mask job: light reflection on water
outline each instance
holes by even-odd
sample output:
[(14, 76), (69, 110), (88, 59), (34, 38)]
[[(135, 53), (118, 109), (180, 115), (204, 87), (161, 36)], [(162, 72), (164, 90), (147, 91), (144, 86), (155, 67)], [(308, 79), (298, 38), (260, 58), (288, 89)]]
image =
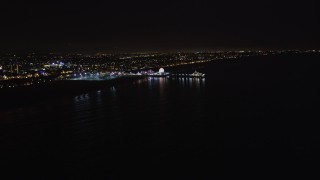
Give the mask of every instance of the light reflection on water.
[(179, 78), (172, 78), (172, 83), (178, 83), (181, 87), (186, 88), (192, 88), (196, 87), (197, 89), (201, 89), (205, 88), (205, 79), (203, 78), (193, 78), (185, 77), (181, 77)]
[[(38, 153), (43, 155), (55, 147), (63, 146), (69, 153), (56, 153), (55, 159), (62, 161), (70, 157), (77, 160), (90, 159), (98, 159), (108, 163), (109, 154), (116, 152), (120, 149), (136, 150), (137, 152), (154, 150), (154, 154), (159, 149), (165, 149), (163, 153), (167, 158), (175, 157), (182, 150), (175, 146), (178, 142), (188, 142), (192, 137), (201, 136), (202, 130), (208, 126), (199, 124), (196, 127), (193, 123), (204, 121), (208, 118), (205, 115), (206, 110), (204, 94), (202, 93), (205, 86), (205, 79), (183, 78), (173, 78), (156, 77), (152, 78), (147, 78), (123, 85), (106, 87), (99, 90), (74, 96), (64, 98), (51, 103), (44, 103), (38, 116), (36, 110), (29, 114), (26, 110), (20, 112), (21, 116), (17, 117), (22, 122), (26, 119), (31, 119), (31, 125), (35, 125), (37, 132), (35, 137), (33, 134), (28, 134), (29, 141), (39, 137), (43, 138), (43, 141), (54, 140), (52, 144), (46, 149)], [(182, 149), (189, 148), (189, 143), (182, 144)], [(29, 143), (37, 145), (41, 144), (36, 141)], [(121, 157), (120, 153), (115, 157)], [(49, 153), (55, 154), (53, 150)], [(190, 147), (193, 146), (192, 141)]]
[(110, 93), (111, 91), (112, 97), (114, 97), (115, 99), (117, 92), (117, 88), (116, 90), (115, 86), (114, 86), (110, 88)]
[[(197, 94), (201, 94), (205, 88), (205, 78), (177, 78), (155, 77), (148, 77), (150, 78), (142, 79), (137, 81), (131, 85), (135, 92), (142, 92), (137, 94), (141, 98), (146, 98), (150, 97), (155, 98), (157, 93), (159, 102), (163, 103), (167, 103), (167, 100), (171, 98), (172, 92), (181, 93), (187, 93), (188, 90), (195, 95)], [(100, 90), (95, 92), (79, 95), (74, 97), (73, 103), (73, 107), (75, 115), (75, 119), (80, 118), (89, 118), (95, 113), (103, 113), (105, 111), (104, 107), (110, 107), (110, 109), (114, 109), (116, 111), (121, 100), (124, 96), (129, 97), (131, 95), (135, 96), (134, 94), (127, 92), (130, 90), (125, 87), (117, 87), (113, 86), (108, 89)], [(148, 89), (147, 93), (141, 93)]]
[[(161, 89), (162, 89), (170, 83), (176, 83), (182, 86), (183, 87), (193, 87), (204, 88), (205, 86), (205, 78), (193, 78), (185, 77), (175, 78), (157, 77), (150, 77), (149, 79), (148, 77), (148, 82), (149, 88), (156, 87), (160, 86), (158, 87)], [(143, 82), (142, 80), (141, 82)]]
[(157, 102), (159, 106), (167, 107), (170, 103), (172, 100), (172, 98), (177, 98), (181, 96), (183, 96), (187, 98), (192, 97), (198, 97), (200, 100), (203, 95), (204, 95), (205, 87), (205, 79), (203, 78), (190, 78), (186, 77), (180, 78), (176, 78), (156, 77), (149, 77), (148, 80), (147, 84), (148, 92), (146, 93), (150, 94), (150, 97), (153, 98), (157, 99), (156, 103)]

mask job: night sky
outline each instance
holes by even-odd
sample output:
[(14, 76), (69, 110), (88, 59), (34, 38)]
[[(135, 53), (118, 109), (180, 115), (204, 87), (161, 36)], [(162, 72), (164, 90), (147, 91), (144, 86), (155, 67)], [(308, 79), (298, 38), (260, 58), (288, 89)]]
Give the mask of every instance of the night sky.
[(2, 2), (0, 9), (0, 52), (124, 52), (200, 50), (259, 49), (305, 49), (320, 48), (320, 18), (319, 3), (315, 0), (294, 1), (268, 0), (255, 1), (251, 0), (232, 1), (226, 0), (222, 1), (196, 0), (157, 0), (153, 1), (139, 0), (119, 0), (113, 1), (93, 2), (95, 1), (41, 2), (11, 1), (6, 3)]

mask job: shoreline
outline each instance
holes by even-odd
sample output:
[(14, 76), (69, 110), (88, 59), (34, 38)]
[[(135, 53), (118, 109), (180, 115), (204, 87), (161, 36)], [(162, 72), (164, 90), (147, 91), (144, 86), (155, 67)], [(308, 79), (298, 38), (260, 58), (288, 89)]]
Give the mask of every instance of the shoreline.
[(42, 85), (22, 87), (9, 89), (0, 89), (0, 98), (3, 103), (0, 104), (0, 111), (13, 109), (23, 107), (43, 101), (47, 101), (52, 99), (75, 95), (79, 95), (84, 93), (88, 93), (93, 91), (100, 90), (113, 86), (116, 86), (133, 82), (146, 77), (121, 77), (115, 79), (104, 81), (69, 81), (67, 80), (50, 82), (50, 83)]
[[(62, 98), (64, 97), (80, 95), (84, 93), (88, 93), (93, 91), (102, 90), (109, 87), (116, 86), (129, 83), (134, 82), (140, 79), (148, 78), (148, 76), (125, 76), (103, 81), (99, 81), (73, 80), (67, 80), (53, 81), (45, 84), (41, 84), (33, 86), (24, 86), (13, 88), (0, 89), (0, 98), (4, 103), (0, 103), (0, 112), (3, 112), (9, 110), (26, 107), (43, 101), (49, 101), (56, 98)], [(191, 69), (197, 69), (196, 67), (200, 68), (211, 63), (213, 61), (207, 61), (209, 62), (191, 64), (187, 64), (171, 67), (166, 67), (167, 70), (178, 72), (182, 70)]]

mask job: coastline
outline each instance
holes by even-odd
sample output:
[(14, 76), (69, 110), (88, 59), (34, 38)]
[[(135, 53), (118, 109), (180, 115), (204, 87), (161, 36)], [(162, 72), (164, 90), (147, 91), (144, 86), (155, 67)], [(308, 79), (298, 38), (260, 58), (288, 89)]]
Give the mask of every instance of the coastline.
[(104, 89), (110, 87), (134, 82), (135, 81), (146, 77), (120, 77), (115, 79), (103, 81), (69, 81), (71, 80), (54, 81), (46, 84), (34, 86), (30, 86), (14, 88), (10, 89), (0, 89), (0, 98), (3, 103), (0, 103), (0, 111), (23, 107), (45, 100), (49, 100), (51, 99), (64, 97), (72, 95), (76, 96), (81, 94), (90, 92)]
[[(5, 103), (0, 103), (0, 112), (18, 108), (24, 107), (44, 101), (49, 101), (56, 98), (60, 98), (72, 96), (80, 95), (84, 93), (88, 93), (94, 91), (102, 90), (111, 87), (134, 82), (140, 79), (149, 78), (146, 76), (124, 76), (113, 79), (102, 81), (71, 80), (67, 80), (53, 81), (45, 84), (41, 84), (33, 86), (25, 86), (14, 88), (4, 89), (0, 89), (0, 100)], [(178, 72), (192, 69), (200, 69), (207, 65), (213, 61), (209, 61), (209, 62), (189, 64), (180, 65), (172, 67), (165, 67), (170, 71)]]

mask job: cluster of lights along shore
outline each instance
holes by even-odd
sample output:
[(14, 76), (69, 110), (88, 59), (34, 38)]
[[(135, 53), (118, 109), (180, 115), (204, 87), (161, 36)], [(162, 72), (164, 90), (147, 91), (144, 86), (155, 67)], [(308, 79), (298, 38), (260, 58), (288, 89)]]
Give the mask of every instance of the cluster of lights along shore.
[[(143, 75), (147, 74), (158, 75), (154, 72), (161, 68), (171, 67), (188, 64), (203, 63), (216, 60), (224, 60), (237, 59), (242, 57), (273, 55), (288, 53), (320, 53), (320, 50), (308, 50), (304, 51), (290, 50), (286, 50), (284, 51), (224, 51), (206, 52), (184, 53), (145, 53), (123, 54), (107, 54), (99, 53), (94, 55), (76, 54), (57, 54), (53, 53), (45, 54), (40, 54), (32, 53), (24, 55), (4, 54), (0, 56), (0, 89), (14, 88), (22, 86), (34, 86), (49, 83), (53, 81), (76, 79), (94, 79), (102, 77), (111, 78), (132, 75)], [(163, 74), (164, 72), (162, 68), (158, 73)]]

